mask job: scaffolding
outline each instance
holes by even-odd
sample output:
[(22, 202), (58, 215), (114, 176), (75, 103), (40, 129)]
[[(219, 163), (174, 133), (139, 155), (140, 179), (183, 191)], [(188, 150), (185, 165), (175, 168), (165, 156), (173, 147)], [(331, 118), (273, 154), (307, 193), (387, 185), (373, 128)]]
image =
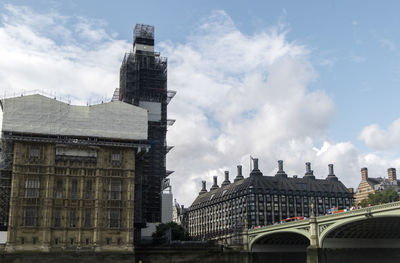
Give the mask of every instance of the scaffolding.
[(11, 192), (11, 178), (12, 170), (13, 150), (13, 146), (12, 141), (6, 140), (3, 135), (1, 142), (0, 168), (0, 231), (7, 231), (8, 226), (9, 212), (9, 208)]
[(170, 101), (176, 92), (167, 90), (167, 58), (160, 56), (160, 53), (154, 51), (154, 27), (149, 25), (137, 24), (134, 30), (134, 51), (125, 54), (120, 70), (119, 100), (145, 108), (149, 111), (148, 142), (151, 146), (150, 150), (137, 164), (135, 184), (135, 228), (137, 232), (148, 223), (161, 222), (161, 200), (162, 184), (164, 180), (170, 173), (166, 169), (166, 153), (170, 150), (166, 146), (166, 134), (168, 124), (173, 124), (171, 120), (167, 120), (167, 106)]

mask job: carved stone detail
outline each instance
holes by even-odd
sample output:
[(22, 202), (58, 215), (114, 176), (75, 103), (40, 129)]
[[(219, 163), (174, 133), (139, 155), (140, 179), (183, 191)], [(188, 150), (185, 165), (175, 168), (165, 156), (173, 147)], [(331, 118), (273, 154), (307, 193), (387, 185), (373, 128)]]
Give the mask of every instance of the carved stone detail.
[(333, 224), (334, 223), (329, 223), (325, 224), (319, 225), (319, 234), (320, 234), (326, 230), (329, 226)]

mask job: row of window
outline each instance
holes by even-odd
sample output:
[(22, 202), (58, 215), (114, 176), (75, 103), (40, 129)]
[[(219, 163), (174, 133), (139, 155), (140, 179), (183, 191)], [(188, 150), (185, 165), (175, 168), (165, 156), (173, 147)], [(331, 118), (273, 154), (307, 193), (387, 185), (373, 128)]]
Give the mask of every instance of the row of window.
[[(23, 213), (23, 226), (38, 226), (38, 222), (39, 208), (35, 207), (25, 207)], [(110, 228), (119, 228), (121, 225), (121, 209), (108, 209), (107, 215), (107, 226)], [(77, 213), (77, 209), (69, 209), (68, 222), (67, 227), (77, 227), (78, 220)], [(83, 227), (92, 227), (92, 209), (89, 208), (84, 210)], [(62, 212), (61, 208), (54, 208), (54, 222), (53, 227), (62, 227)]]
[[(34, 198), (39, 198), (40, 194), (40, 178), (27, 178), (25, 182), (25, 197)], [(108, 200), (121, 200), (122, 192), (122, 184), (121, 180), (117, 179), (113, 179), (109, 181), (108, 189), (109, 187)], [(63, 179), (57, 179), (55, 189), (55, 198), (59, 199), (67, 197), (62, 195), (64, 194), (64, 184), (65, 184)], [(78, 180), (74, 179), (70, 181), (70, 193), (69, 197), (73, 199), (78, 199)], [(92, 199), (93, 195), (93, 181), (88, 179), (85, 183), (85, 188), (84, 199)]]
[[(104, 240), (107, 245), (113, 244), (112, 243), (113, 241), (111, 237), (109, 238), (107, 238)], [(68, 243), (71, 245), (73, 245), (77, 244), (74, 238), (70, 238)], [(31, 243), (33, 244), (37, 244), (38, 242), (38, 238), (36, 237), (32, 237), (32, 239)], [(27, 243), (27, 239), (26, 241), (24, 236), (20, 238), (20, 242), (21, 244), (25, 244)], [(123, 244), (122, 243), (122, 239), (121, 238), (117, 238), (116, 240), (116, 244), (119, 245)], [(60, 244), (60, 239), (58, 238), (54, 238), (54, 244), (56, 245)], [(91, 244), (91, 242), (90, 238), (85, 238), (85, 245), (87, 245)]]
[(332, 207), (338, 206), (340, 209), (351, 206), (351, 199), (347, 198), (310, 197), (294, 196), (266, 195), (265, 198), (261, 194), (257, 196), (253, 194), (247, 198), (248, 202), (246, 202), (246, 198), (239, 198), (223, 203), (190, 212), (189, 217), (189, 229), (191, 234), (214, 231), (220, 229), (225, 229), (230, 228), (235, 220), (246, 218), (248, 225), (251, 226), (270, 224), (274, 222), (278, 222), (282, 219), (295, 216), (302, 216), (309, 217), (309, 213), (311, 208), (309, 204), (313, 203), (315, 213), (321, 215), (325, 213)]

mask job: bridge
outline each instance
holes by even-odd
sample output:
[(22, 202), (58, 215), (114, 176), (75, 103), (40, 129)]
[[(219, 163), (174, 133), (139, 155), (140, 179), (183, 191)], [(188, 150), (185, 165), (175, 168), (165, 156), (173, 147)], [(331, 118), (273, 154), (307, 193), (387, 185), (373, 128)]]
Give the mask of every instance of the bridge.
[[(247, 250), (253, 252), (276, 252), (281, 251), (294, 252), (307, 251), (309, 259), (311, 253), (317, 256), (319, 249), (329, 248), (333, 249), (342, 248), (400, 248), (400, 202), (395, 202), (329, 215), (314, 217), (304, 220), (266, 226), (261, 228), (249, 230), (247, 234)], [(319, 262), (316, 259), (308, 262)]]

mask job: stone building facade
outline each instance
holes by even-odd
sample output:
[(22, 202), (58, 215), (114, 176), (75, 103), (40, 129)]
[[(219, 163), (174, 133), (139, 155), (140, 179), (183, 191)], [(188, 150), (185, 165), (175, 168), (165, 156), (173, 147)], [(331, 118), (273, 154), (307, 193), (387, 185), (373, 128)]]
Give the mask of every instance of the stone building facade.
[[(3, 144), (9, 145), (7, 155), (11, 156), (12, 177), (9, 216), (6, 251), (38, 251), (81, 250), (110, 251), (133, 251), (134, 192), (135, 170), (137, 160), (149, 146), (145, 144), (147, 123), (146, 110), (121, 102), (113, 102), (90, 106), (73, 106), (42, 96), (34, 95), (0, 101), (4, 113), (2, 136)], [(137, 134), (126, 134), (117, 130), (136, 127)], [(106, 119), (122, 111), (122, 120)], [(54, 111), (64, 118), (48, 118)], [(104, 130), (100, 130), (102, 123), (94, 123), (104, 119)], [(25, 106), (32, 110), (27, 113), (23, 110)]]
[(355, 200), (355, 204), (359, 204), (362, 200), (367, 199), (369, 194), (373, 194), (377, 191), (382, 191), (388, 188), (392, 188), (398, 192), (400, 192), (400, 180), (397, 180), (396, 169), (394, 168), (388, 168), (387, 172), (388, 178), (376, 177), (378, 178), (370, 178), (368, 175), (368, 169), (365, 167), (361, 169), (361, 181), (354, 195)]
[(353, 194), (338, 180), (333, 171), (333, 165), (329, 164), (329, 173), (326, 179), (315, 179), (310, 163), (306, 163), (306, 172), (303, 178), (294, 177), (288, 177), (283, 168), (283, 162), (279, 161), (279, 169), (275, 176), (264, 176), (258, 168), (258, 160), (254, 159), (254, 168), (247, 179), (243, 177), (241, 166), (238, 166), (238, 174), (232, 183), (229, 179), (229, 172), (225, 171), (225, 179), (220, 188), (217, 183), (217, 177), (215, 176), (213, 185), (208, 192), (204, 180), (203, 187), (198, 196), (189, 208), (189, 224), (188, 229), (191, 236), (196, 239), (219, 239), (232, 244), (236, 242), (240, 243), (240, 235), (245, 229), (279, 223), (283, 219), (294, 217), (309, 217), (312, 210), (317, 215), (323, 215), (330, 209), (334, 207), (339, 209), (350, 208), (353, 204)]

